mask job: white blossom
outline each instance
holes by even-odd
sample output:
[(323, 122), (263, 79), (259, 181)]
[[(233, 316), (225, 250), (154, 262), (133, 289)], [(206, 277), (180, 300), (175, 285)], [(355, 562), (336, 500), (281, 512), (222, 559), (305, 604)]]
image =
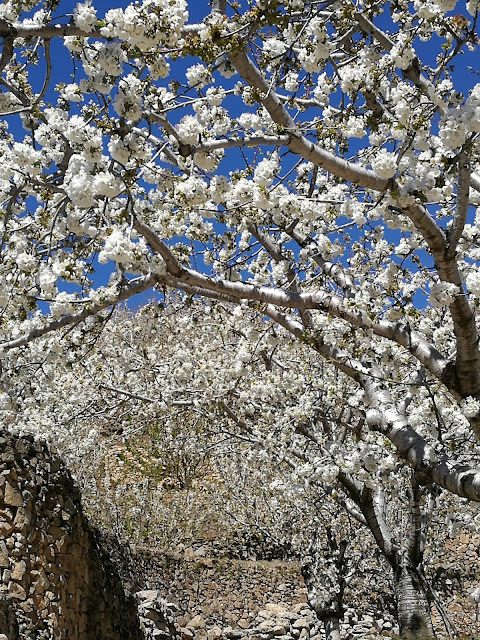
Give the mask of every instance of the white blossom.
[(430, 286), (429, 298), (429, 303), (436, 307), (448, 306), (452, 304), (459, 292), (458, 286), (447, 282), (438, 282)]
[(77, 4), (74, 10), (73, 16), (75, 25), (84, 32), (88, 33), (93, 31), (96, 19), (96, 11), (92, 5), (91, 0), (86, 0), (85, 2)]
[(197, 64), (192, 66), (187, 69), (186, 74), (188, 84), (192, 87), (197, 87), (199, 88), (210, 82), (211, 78), (209, 70), (205, 66), (201, 64)]
[(375, 157), (372, 161), (372, 167), (375, 172), (379, 177), (387, 179), (391, 178), (395, 175), (397, 168), (397, 160), (395, 154), (382, 149), (377, 152)]
[(462, 401), (461, 406), (463, 414), (468, 418), (472, 418), (478, 416), (480, 412), (480, 401), (477, 399), (470, 396)]

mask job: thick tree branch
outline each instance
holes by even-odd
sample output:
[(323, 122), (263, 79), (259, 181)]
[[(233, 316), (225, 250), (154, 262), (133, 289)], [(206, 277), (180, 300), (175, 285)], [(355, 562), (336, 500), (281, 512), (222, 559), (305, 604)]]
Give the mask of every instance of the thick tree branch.
[(441, 460), (433, 448), (409, 425), (404, 417), (400, 415), (387, 391), (381, 388), (373, 378), (365, 377), (362, 384), (370, 396), (371, 406), (367, 413), (367, 422), (370, 428), (381, 433), (391, 441), (395, 446), (399, 455), (408, 462), (417, 473), (418, 481), (424, 484), (436, 484), (461, 497), (480, 502), (480, 471), (466, 464), (452, 461), (445, 457)]
[(409, 512), (410, 512), (411, 526), (409, 527), (408, 546), (408, 556), (412, 566), (417, 567), (423, 562), (423, 555), (426, 535), (425, 530), (425, 518), (421, 506), (422, 501), (424, 497), (424, 491), (417, 481), (414, 473), (412, 473), (410, 479)]
[(290, 136), (286, 135), (279, 135), (277, 136), (269, 135), (263, 136), (247, 136), (225, 140), (221, 139), (217, 140), (208, 140), (196, 145), (192, 145), (192, 151), (205, 153), (216, 150), (240, 147), (275, 146), (287, 146), (290, 140)]
[[(136, 218), (134, 222), (134, 228), (143, 235), (154, 252), (160, 254), (165, 262), (169, 273), (165, 276), (157, 275), (158, 281), (172, 287), (183, 289), (187, 287), (199, 293), (203, 292), (208, 296), (209, 292), (223, 296), (225, 300), (239, 300), (246, 299), (285, 308), (297, 308), (300, 312), (309, 309), (322, 311), (341, 319), (356, 327), (368, 329), (378, 336), (389, 339), (405, 348), (437, 378), (445, 377), (448, 385), (448, 380), (445, 372), (450, 369), (450, 364), (422, 335), (396, 323), (385, 321), (372, 322), (364, 313), (346, 309), (342, 300), (333, 294), (316, 291), (311, 293), (249, 284), (242, 282), (233, 282), (225, 279), (213, 278), (182, 266), (175, 257), (170, 249), (150, 227)], [(251, 228), (275, 260), (284, 260), (283, 256), (271, 239), (258, 231)], [(303, 336), (303, 329), (297, 326), (296, 330)], [(457, 389), (451, 384), (452, 393)]]
[(258, 69), (245, 53), (230, 53), (227, 58), (247, 83), (259, 93), (259, 99), (270, 115), (275, 124), (288, 132), (290, 139), (288, 143), (288, 148), (295, 153), (339, 177), (352, 182), (366, 188), (370, 188), (379, 191), (384, 191), (387, 187), (388, 181), (379, 177), (372, 171), (338, 157), (306, 139), (301, 133), (296, 124), (272, 88)]
[[(463, 291), (463, 284), (455, 256), (448, 253), (448, 245), (446, 235), (433, 220), (424, 207), (417, 205), (404, 207), (402, 210), (412, 221), (422, 234), (430, 249), (439, 277), (441, 281), (455, 285), (458, 292), (449, 308), (453, 321), (456, 340), (456, 359), (454, 368), (445, 371), (440, 378), (457, 397), (477, 396), (480, 392), (480, 355), (475, 317), (468, 300)], [(468, 206), (468, 178), (466, 172), (459, 185), (460, 193), (460, 201), (457, 207), (458, 216), (466, 215), (465, 206)], [(456, 225), (456, 236), (463, 226), (462, 217), (458, 217)], [(476, 436), (480, 437), (479, 430)]]

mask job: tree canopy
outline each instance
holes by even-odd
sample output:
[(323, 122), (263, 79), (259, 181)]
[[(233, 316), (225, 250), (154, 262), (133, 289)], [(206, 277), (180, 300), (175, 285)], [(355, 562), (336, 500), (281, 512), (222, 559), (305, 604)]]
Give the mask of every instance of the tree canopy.
[[(26, 403), (31, 369), (53, 356), (72, 357), (72, 344), (79, 347), (119, 302), (149, 291), (168, 302), (170, 290), (233, 307), (240, 318), (254, 312), (266, 326), (277, 325), (280, 338), (322, 357), (328, 369), (349, 380), (352, 398), (372, 440), (395, 452), (413, 468), (421, 485), (433, 483), (466, 498), (480, 501), (480, 470), (476, 469), (480, 431), (480, 356), (477, 324), (480, 296), (478, 240), (480, 89), (475, 61), (478, 54), (477, 3), (448, 0), (377, 2), (270, 0), (204, 3), (204, 17), (190, 20), (185, 0), (148, 0), (99, 14), (91, 2), (80, 3), (66, 16), (62, 3), (6, 0), (0, 8), (1, 229), (0, 288), (3, 412), (8, 419), (14, 403)], [(259, 327), (245, 333), (245, 342), (258, 343)]]

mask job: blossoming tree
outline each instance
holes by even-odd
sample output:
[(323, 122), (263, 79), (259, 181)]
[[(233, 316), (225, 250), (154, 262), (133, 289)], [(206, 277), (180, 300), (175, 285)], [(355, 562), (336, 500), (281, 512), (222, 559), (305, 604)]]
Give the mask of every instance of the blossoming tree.
[[(5, 417), (10, 413), (8, 389), (26, 389), (21, 349), (42, 336), (52, 336), (47, 349), (61, 351), (60, 333), (69, 331), (78, 343), (116, 303), (151, 289), (161, 296), (171, 289), (235, 305), (240, 315), (250, 306), (351, 381), (353, 396), (364, 415), (369, 444), (391, 450), (413, 470), (418, 486), (436, 485), (465, 498), (480, 501), (480, 472), (476, 468), (480, 430), (480, 358), (477, 324), (480, 290), (478, 239), (480, 89), (475, 68), (469, 67), (469, 52), (477, 48), (477, 1), (433, 0), (352, 3), (347, 1), (262, 0), (230, 3), (214, 0), (202, 20), (189, 21), (185, 0), (148, 0), (99, 15), (91, 2), (79, 3), (65, 19), (57, 1), (7, 0), (0, 6), (1, 221), (0, 295)], [(71, 60), (67, 72), (56, 60)]]

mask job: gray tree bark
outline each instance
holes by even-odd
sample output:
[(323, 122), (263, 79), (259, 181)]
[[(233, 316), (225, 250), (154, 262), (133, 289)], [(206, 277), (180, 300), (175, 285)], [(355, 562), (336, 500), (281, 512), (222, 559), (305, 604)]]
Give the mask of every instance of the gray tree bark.
[(394, 568), (394, 582), (397, 606), (397, 618), (401, 636), (406, 638), (426, 640), (434, 637), (434, 633), (431, 620), (429, 605), (421, 577), (417, 570), (406, 561), (401, 560)]
[(341, 640), (340, 627), (340, 623), (338, 617), (329, 617), (323, 619), (324, 628), (325, 630), (326, 640)]
[(341, 540), (338, 544), (331, 528), (326, 526), (327, 542), (323, 548), (315, 545), (315, 540), (310, 550), (311, 555), (303, 559), (301, 570), (307, 590), (308, 603), (324, 626), (326, 640), (341, 640), (340, 629), (340, 622), (344, 614), (343, 597), (346, 584), (346, 561), (345, 554), (347, 546), (346, 540)]

